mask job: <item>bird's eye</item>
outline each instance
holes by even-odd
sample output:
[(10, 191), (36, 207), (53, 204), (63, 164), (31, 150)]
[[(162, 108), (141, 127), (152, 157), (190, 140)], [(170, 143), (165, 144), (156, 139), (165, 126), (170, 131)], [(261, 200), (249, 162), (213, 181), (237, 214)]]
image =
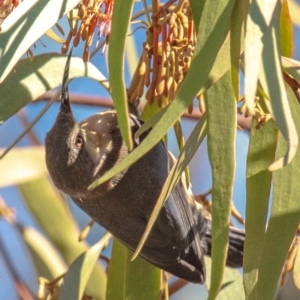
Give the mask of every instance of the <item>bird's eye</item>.
[(81, 148), (82, 147), (84, 142), (82, 137), (79, 135), (78, 134), (75, 141), (75, 145), (79, 148)]

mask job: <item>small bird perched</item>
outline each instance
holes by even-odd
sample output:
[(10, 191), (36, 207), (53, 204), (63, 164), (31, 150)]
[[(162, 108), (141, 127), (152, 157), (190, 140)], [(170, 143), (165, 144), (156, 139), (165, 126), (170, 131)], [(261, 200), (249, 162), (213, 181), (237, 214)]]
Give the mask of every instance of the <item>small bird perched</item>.
[[(75, 122), (69, 102), (68, 81), (70, 54), (66, 64), (63, 78), (61, 103), (60, 110), (54, 125), (47, 135), (45, 142), (47, 168), (56, 187), (71, 197), (74, 202), (98, 223), (109, 231), (131, 250), (135, 250), (141, 238), (164, 183), (174, 163), (174, 158), (167, 150), (165, 144), (161, 141), (144, 156), (128, 168), (93, 190), (86, 189), (90, 184), (127, 156), (129, 152), (120, 134), (115, 109), (93, 115), (79, 123)], [(211, 252), (211, 221), (204, 217), (200, 207), (196, 204), (192, 195), (182, 179), (175, 187), (162, 208), (147, 240), (139, 255), (154, 265), (177, 276), (192, 282), (201, 283), (205, 282), (205, 268), (203, 255)], [(231, 227), (229, 238), (229, 250), (227, 260), (227, 265), (241, 268), (243, 257), (244, 233)], [(147, 135), (147, 131), (138, 138), (134, 138), (135, 132), (141, 127), (141, 122), (135, 114), (128, 114), (135, 148)]]

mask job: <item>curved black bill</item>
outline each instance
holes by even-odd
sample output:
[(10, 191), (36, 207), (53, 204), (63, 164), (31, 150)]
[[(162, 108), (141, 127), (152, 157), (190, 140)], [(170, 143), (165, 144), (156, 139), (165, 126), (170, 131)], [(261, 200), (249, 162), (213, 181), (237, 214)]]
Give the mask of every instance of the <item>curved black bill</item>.
[(69, 69), (72, 52), (73, 49), (72, 48), (68, 56), (65, 67), (63, 77), (62, 88), (61, 101), (61, 105), (60, 110), (66, 112), (71, 112), (71, 109), (69, 99), (68, 82), (69, 84)]

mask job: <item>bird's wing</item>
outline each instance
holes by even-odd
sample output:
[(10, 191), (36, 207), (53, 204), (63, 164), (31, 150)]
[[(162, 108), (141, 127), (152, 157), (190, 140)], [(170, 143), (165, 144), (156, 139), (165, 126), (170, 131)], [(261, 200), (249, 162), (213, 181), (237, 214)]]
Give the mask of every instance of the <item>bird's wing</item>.
[[(183, 242), (186, 248), (186, 255), (182, 257), (183, 260), (197, 268), (203, 275), (205, 278), (205, 266), (203, 258), (204, 252), (202, 241), (206, 231), (206, 219), (199, 214), (196, 207), (192, 192), (187, 188), (185, 179), (183, 175), (173, 190), (170, 196), (173, 200), (173, 202), (179, 214), (178, 223), (179, 221), (179, 226), (183, 228), (184, 232), (184, 240)], [(169, 153), (170, 168), (174, 165), (175, 161), (174, 157)]]

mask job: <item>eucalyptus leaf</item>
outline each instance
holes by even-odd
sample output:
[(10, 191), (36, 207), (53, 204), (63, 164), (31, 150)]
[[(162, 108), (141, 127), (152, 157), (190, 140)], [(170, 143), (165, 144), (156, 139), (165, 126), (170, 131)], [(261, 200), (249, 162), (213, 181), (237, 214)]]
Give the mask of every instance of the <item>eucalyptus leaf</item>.
[(287, 143), (288, 148), (286, 154), (275, 162), (269, 167), (269, 171), (275, 171), (290, 163), (295, 155), (298, 147), (298, 137), (291, 113), (281, 69), (279, 43), (279, 36), (280, 36), (278, 23), (281, 9), (281, 2), (274, 0), (271, 1), (261, 0), (251, 2), (249, 11), (245, 41), (245, 99), (250, 113), (254, 115), (254, 100), (256, 93), (258, 79), (266, 95), (270, 100), (271, 108), (270, 112), (274, 118)]
[(280, 15), (280, 51), (282, 56), (291, 57), (292, 57), (293, 53), (294, 44), (293, 35), (293, 26), (289, 10), (288, 1), (289, 0), (283, 0)]
[(79, 256), (76, 259), (70, 266), (67, 272), (64, 277), (63, 285), (61, 287), (58, 300), (81, 300), (85, 291), (87, 283), (90, 277), (96, 263), (99, 258), (101, 252), (107, 243), (110, 237), (108, 232), (102, 239)]
[(288, 73), (291, 76), (300, 84), (300, 62), (296, 60), (290, 58), (284, 57), (282, 57), (282, 64), (284, 71)]
[[(219, 293), (216, 298), (216, 300), (220, 300), (237, 299), (242, 300), (246, 299), (245, 297), (242, 279), (242, 277), (239, 271), (235, 269), (226, 267), (225, 266), (223, 279), (221, 289)], [(211, 280), (210, 282), (211, 276), (211, 263), (212, 261), (210, 257), (205, 256), (205, 260), (207, 276), (207, 280), (206, 280), (205, 284), (208, 290), (210, 290)]]
[(109, 77), (112, 97), (114, 102), (114, 106), (117, 111), (118, 122), (122, 136), (129, 150), (132, 150), (133, 146), (129, 121), (128, 116), (127, 98), (124, 80), (124, 71), (123, 73), (124, 60), (125, 42), (129, 25), (133, 3), (133, 1), (114, 0), (113, 11), (111, 25), (111, 31), (109, 39), (108, 61)]
[(205, 100), (207, 111), (207, 141), (209, 158), (212, 170), (212, 246), (212, 263), (211, 284), (208, 299), (215, 299), (221, 287), (227, 252), (229, 225), (235, 170), (235, 149), (236, 127), (236, 103), (231, 78), (230, 72), (227, 72), (218, 82), (208, 89), (205, 95)]
[(268, 166), (274, 161), (278, 134), (278, 130), (273, 120), (270, 120), (258, 129), (256, 129), (257, 121), (253, 118), (250, 134), (250, 141), (247, 160), (247, 170), (246, 174), (247, 178), (246, 185), (247, 191), (246, 214), (246, 228), (247, 236), (244, 247), (244, 286), (247, 299), (256, 299), (256, 288), (259, 264), (260, 265), (263, 243), (265, 236), (265, 229), (267, 225), (267, 217), (271, 187), (272, 173), (267, 170)]
[(129, 261), (132, 255), (132, 251), (131, 251), (123, 245), (116, 239), (114, 241), (108, 273), (108, 278), (106, 300), (133, 300), (137, 299), (142, 300), (161, 300), (161, 270), (139, 257), (133, 262)]
[(56, 24), (59, 19), (77, 5), (81, 1), (77, 0), (35, 0), (31, 1), (22, 1), (3, 22), (0, 27), (0, 59), (1, 63), (0, 72), (0, 83), (2, 82), (16, 64), (23, 54), (49, 29)]
[(246, 6), (248, 5), (247, 1), (243, 0), (238, 0), (240, 1), (236, 1), (233, 10), (230, 23), (230, 47), (231, 67), (231, 71), (232, 83), (236, 100), (238, 100), (240, 95), (239, 90), (239, 74), (240, 56), (242, 51), (244, 47), (242, 40), (243, 36), (243, 27), (245, 19)]
[[(271, 212), (263, 246), (258, 274), (257, 291), (257, 299), (271, 300), (274, 298), (278, 282), (286, 256), (299, 224), (300, 214), (299, 199), (300, 189), (299, 179), (300, 173), (300, 152), (298, 149), (295, 159), (287, 166), (273, 173), (273, 194)], [(299, 104), (292, 90), (288, 87), (288, 97), (292, 111), (294, 120), (299, 131), (300, 123), (299, 119), (300, 109)], [(286, 145), (283, 136), (280, 134), (276, 153), (276, 157), (280, 157), (286, 150)]]
[[(250, 113), (254, 115), (254, 101), (256, 93), (259, 74), (262, 62), (262, 53), (264, 45), (263, 37), (270, 34), (270, 29), (268, 28), (272, 20), (272, 17), (276, 8), (280, 5), (279, 1), (275, 0), (268, 1), (266, 0), (259, 0), (255, 1), (250, 1), (249, 12), (247, 16), (246, 28), (245, 43), (245, 99)], [(272, 60), (269, 62), (272, 63)]]
[[(272, 110), (272, 114), (278, 127), (287, 143), (287, 150), (284, 156), (281, 157), (271, 165), (269, 167), (269, 171), (275, 171), (290, 163), (296, 154), (298, 146), (298, 135), (292, 115), (290, 104), (288, 100), (284, 81), (283, 80), (280, 55), (279, 46), (279, 31), (276, 22), (276, 16), (279, 16), (280, 11), (279, 2), (278, 3), (268, 30), (270, 34), (266, 34), (264, 38), (264, 46), (262, 54), (262, 67), (260, 71), (259, 78), (261, 84), (264, 91), (269, 97)], [(270, 56), (274, 58), (270, 61)]]

